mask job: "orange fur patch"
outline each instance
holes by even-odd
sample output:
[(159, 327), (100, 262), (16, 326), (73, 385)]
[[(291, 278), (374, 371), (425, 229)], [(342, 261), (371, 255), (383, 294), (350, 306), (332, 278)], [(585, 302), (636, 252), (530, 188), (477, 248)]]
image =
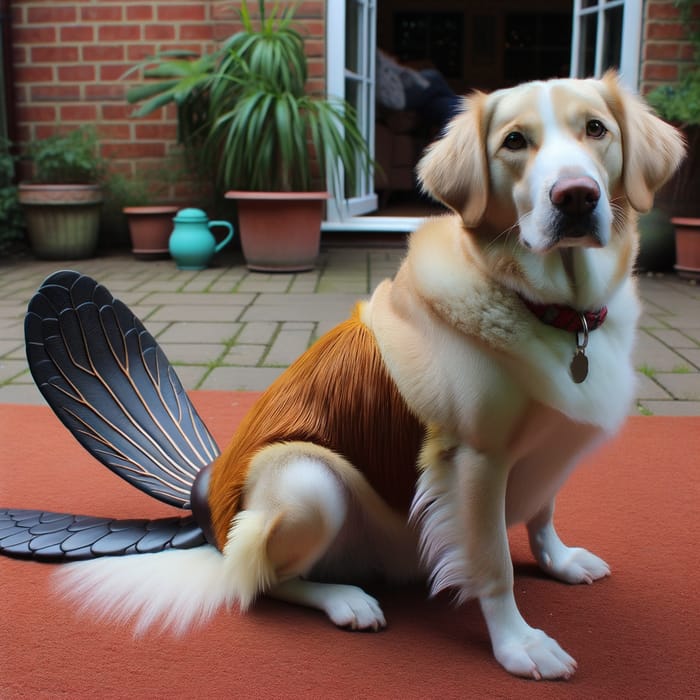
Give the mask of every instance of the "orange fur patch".
[(409, 410), (384, 365), (373, 335), (360, 320), (358, 306), (352, 316), (320, 339), (271, 385), (247, 414), (228, 446), (213, 464), (209, 493), (213, 529), (218, 547), (224, 549), (232, 519), (239, 510), (252, 458), (263, 448), (274, 443), (293, 441), (311, 442), (332, 450), (352, 463), (390, 506), (402, 512), (408, 511), (415, 487), (417, 458), (424, 432), (423, 427)]

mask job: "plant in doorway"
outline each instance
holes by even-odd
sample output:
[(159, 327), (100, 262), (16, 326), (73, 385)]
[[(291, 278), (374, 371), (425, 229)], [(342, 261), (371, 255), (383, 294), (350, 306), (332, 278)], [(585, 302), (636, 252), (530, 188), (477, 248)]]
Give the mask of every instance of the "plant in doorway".
[(77, 259), (89, 257), (95, 253), (98, 241), (100, 209), (103, 201), (102, 182), (106, 165), (100, 156), (95, 130), (89, 127), (83, 127), (63, 133), (59, 132), (45, 138), (31, 142), (26, 151), (32, 167), (32, 178), (18, 185), (18, 197), (24, 211), (29, 241), (36, 257), (48, 259)]
[(369, 150), (357, 126), (356, 115), (351, 106), (342, 100), (306, 93), (308, 71), (303, 36), (294, 26), (294, 8), (281, 8), (276, 2), (269, 11), (264, 0), (258, 0), (258, 18), (253, 18), (245, 1), (240, 5), (241, 30), (230, 37), (215, 54), (201, 57), (185, 52), (167, 52), (141, 64), (145, 78), (155, 79), (128, 91), (128, 100), (143, 103), (136, 113), (143, 116), (173, 101), (178, 107), (180, 140), (193, 151), (200, 153), (214, 176), (218, 189), (237, 202), (239, 234), (248, 267), (258, 270), (302, 270), (312, 268), (318, 255), (323, 204), (331, 192), (338, 193), (344, 177), (350, 181), (372, 166)]

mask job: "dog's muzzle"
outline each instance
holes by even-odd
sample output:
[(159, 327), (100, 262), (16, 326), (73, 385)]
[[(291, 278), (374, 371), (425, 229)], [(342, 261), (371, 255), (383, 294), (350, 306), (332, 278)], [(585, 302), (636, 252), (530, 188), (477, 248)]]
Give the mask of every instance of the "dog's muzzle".
[(600, 186), (590, 177), (582, 176), (558, 178), (550, 190), (549, 198), (554, 210), (554, 224), (553, 228), (557, 241), (561, 242), (565, 239), (581, 239), (589, 237), (598, 245), (602, 244), (598, 230), (596, 209), (601, 196)]

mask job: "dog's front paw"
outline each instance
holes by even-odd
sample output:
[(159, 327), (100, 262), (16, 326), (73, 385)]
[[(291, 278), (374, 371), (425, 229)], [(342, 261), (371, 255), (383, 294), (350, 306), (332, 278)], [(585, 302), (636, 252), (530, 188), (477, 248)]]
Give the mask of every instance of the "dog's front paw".
[(512, 674), (537, 680), (548, 679), (568, 679), (575, 673), (577, 666), (576, 661), (560, 647), (558, 643), (540, 630), (530, 628), (527, 633), (516, 638), (507, 639), (494, 646), (494, 654), (499, 663)]
[(540, 564), (545, 571), (560, 580), (570, 584), (591, 583), (596, 580), (610, 575), (610, 569), (607, 563), (602, 559), (583, 548), (574, 548), (562, 547), (554, 556), (543, 550), (539, 558)]

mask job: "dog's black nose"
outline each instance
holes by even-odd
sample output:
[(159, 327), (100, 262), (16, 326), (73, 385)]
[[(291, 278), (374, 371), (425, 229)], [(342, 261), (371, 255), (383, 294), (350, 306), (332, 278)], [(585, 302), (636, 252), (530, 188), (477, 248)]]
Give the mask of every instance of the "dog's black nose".
[(567, 217), (578, 218), (591, 213), (595, 208), (600, 198), (600, 189), (596, 182), (590, 177), (580, 176), (582, 177), (563, 177), (556, 181), (549, 192), (550, 202)]

